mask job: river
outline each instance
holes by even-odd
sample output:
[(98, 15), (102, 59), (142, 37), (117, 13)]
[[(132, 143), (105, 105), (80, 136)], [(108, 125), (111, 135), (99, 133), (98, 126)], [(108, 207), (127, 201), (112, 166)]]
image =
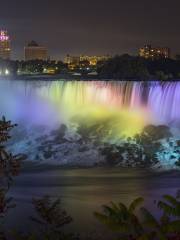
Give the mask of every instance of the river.
[(135, 197), (142, 196), (145, 198), (145, 205), (151, 209), (158, 218), (158, 215), (154, 203), (154, 199), (160, 199), (163, 194), (171, 194), (175, 195), (178, 189), (180, 189), (180, 172), (152, 172), (148, 170), (142, 169), (114, 168), (92, 168), (88, 169), (55, 169), (39, 171), (25, 171), (17, 178), (15, 184), (12, 188), (10, 195), (14, 197), (17, 203), (17, 207), (15, 209), (11, 210), (8, 219), (8, 226), (25, 230), (26, 229), (30, 230), (33, 226), (27, 217), (34, 214), (31, 202), (32, 198), (39, 198), (45, 195), (49, 195), (54, 198), (60, 197), (62, 202), (62, 207), (72, 216), (74, 221), (70, 226), (67, 231), (80, 232), (83, 236), (90, 235), (94, 232), (98, 235), (102, 235), (106, 232), (107, 239), (111, 239), (111, 232), (107, 231), (102, 225), (97, 222), (93, 215), (93, 211), (101, 211), (101, 204), (107, 204), (111, 201), (118, 202), (120, 201), (128, 205)]

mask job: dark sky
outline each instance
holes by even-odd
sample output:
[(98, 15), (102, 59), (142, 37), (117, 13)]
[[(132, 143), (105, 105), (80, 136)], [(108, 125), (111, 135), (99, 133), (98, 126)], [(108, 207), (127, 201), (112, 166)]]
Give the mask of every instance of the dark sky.
[(88, 0), (0, 0), (1, 11), (0, 18), (0, 28), (8, 30), (12, 40), (13, 58), (23, 58), (23, 48), (26, 43), (32, 39), (48, 47), (49, 51), (49, 55), (53, 58), (62, 58), (66, 54), (120, 54), (125, 53), (136, 54), (139, 47), (147, 43), (151, 43), (160, 46), (169, 46), (172, 50), (173, 54), (180, 53), (180, 0)]

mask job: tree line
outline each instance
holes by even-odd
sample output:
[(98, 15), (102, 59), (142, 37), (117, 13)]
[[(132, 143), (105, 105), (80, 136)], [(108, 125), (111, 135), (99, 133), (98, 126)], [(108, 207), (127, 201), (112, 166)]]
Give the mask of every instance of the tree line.
[(97, 68), (97, 70), (100, 78), (112, 79), (139, 80), (161, 80), (165, 81), (166, 80), (179, 79), (180, 77), (180, 58), (174, 59), (167, 59), (163, 58), (157, 59), (147, 59), (137, 56), (131, 56), (127, 54), (123, 54), (125, 55), (118, 56), (118, 55), (101, 64), (100, 62)]
[[(120, 80), (138, 80), (142, 81), (149, 80), (159, 80), (163, 81), (170, 80), (175, 80), (180, 79), (180, 57), (173, 59), (160, 58), (158, 59), (147, 59), (137, 56), (132, 56), (125, 54), (120, 56), (118, 55), (106, 61), (98, 62), (94, 68), (93, 66), (93, 71), (97, 71), (99, 79), (104, 79), (111, 80), (109, 79)], [(67, 73), (74, 71), (68, 68), (68, 65), (60, 61), (50, 61), (38, 60), (22, 61), (4, 60), (0, 59), (0, 73), (4, 73), (7, 68), (10, 75), (20, 75), (52, 73), (52, 74)], [(82, 72), (84, 76), (89, 73), (88, 63), (81, 63), (73, 70), (76, 72)]]

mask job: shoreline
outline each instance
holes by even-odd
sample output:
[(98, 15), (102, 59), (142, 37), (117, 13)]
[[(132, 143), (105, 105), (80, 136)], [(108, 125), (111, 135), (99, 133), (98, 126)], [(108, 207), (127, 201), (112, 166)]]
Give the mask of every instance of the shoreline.
[(95, 170), (105, 170), (107, 171), (116, 170), (117, 172), (122, 170), (126, 170), (133, 171), (135, 170), (144, 172), (149, 173), (149, 176), (154, 176), (158, 177), (160, 175), (165, 175), (165, 176), (170, 174), (172, 176), (173, 173), (174, 177), (175, 177), (179, 176), (180, 172), (180, 170), (176, 169), (167, 169), (159, 168), (161, 169), (156, 169), (145, 167), (130, 167), (130, 168), (126, 166), (82, 166), (60, 165), (56, 165), (44, 163), (45, 164), (39, 164), (35, 163), (32, 161), (26, 161), (28, 162), (24, 162), (22, 166), (22, 173), (27, 174), (44, 172), (63, 171), (74, 171), (81, 170), (79, 171)]
[(26, 81), (65, 81), (63, 80), (70, 81), (110, 81), (108, 82), (114, 81), (118, 81), (137, 82), (179, 82), (180, 80), (180, 79), (176, 79), (162, 80), (151, 78), (153, 79), (146, 79), (146, 80), (131, 78), (133, 79), (119, 79), (107, 78), (103, 78), (97, 75), (98, 76), (86, 76), (88, 75), (77, 76), (70, 74), (62, 74), (50, 75), (42, 74), (38, 74), (36, 75), (28, 75), (10, 76), (6, 76), (0, 77), (0, 80), (7, 80)]

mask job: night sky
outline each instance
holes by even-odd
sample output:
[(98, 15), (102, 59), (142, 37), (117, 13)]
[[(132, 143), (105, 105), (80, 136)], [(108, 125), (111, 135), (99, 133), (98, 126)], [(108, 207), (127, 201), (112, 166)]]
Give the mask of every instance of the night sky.
[(0, 29), (7, 29), (11, 37), (13, 54), (12, 55), (14, 59), (23, 58), (23, 48), (26, 43), (31, 40), (35, 40), (41, 44), (47, 46), (49, 50), (49, 54), (53, 59), (63, 58), (67, 53), (72, 54), (120, 54), (124, 53), (137, 54), (138, 48), (147, 43), (150, 43), (159, 46), (169, 46), (172, 50), (172, 54), (180, 53), (180, 0), (155, 0), (157, 1), (144, 0), (59, 0), (0, 0), (1, 11), (0, 18)]

